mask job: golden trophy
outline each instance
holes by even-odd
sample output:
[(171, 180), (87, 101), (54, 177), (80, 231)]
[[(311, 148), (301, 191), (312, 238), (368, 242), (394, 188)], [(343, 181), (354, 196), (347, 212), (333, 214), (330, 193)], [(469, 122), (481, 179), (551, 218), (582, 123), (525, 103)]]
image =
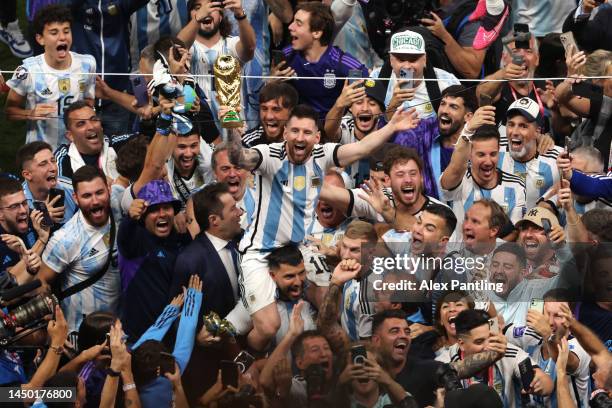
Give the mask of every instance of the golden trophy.
[(230, 55), (220, 55), (216, 60), (213, 67), (214, 73), (214, 83), (218, 101), (220, 105), (228, 106), (230, 110), (228, 112), (221, 121), (222, 128), (240, 128), (243, 124), (238, 112), (240, 105), (241, 82), (240, 77), (240, 63), (236, 58)]

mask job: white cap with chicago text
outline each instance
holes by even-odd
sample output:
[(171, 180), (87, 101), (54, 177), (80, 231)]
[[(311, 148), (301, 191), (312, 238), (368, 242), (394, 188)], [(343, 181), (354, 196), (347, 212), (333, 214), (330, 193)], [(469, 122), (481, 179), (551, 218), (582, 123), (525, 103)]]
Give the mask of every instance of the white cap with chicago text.
[(408, 30), (404, 31), (398, 32), (391, 37), (390, 46), (390, 53), (395, 54), (425, 54), (425, 43), (423, 37), (418, 33)]

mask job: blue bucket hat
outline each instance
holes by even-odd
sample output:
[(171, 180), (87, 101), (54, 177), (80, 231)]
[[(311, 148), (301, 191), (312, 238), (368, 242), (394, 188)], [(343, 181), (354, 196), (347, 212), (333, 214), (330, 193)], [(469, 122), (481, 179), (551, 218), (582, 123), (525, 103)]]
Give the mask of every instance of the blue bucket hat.
[(155, 205), (169, 203), (173, 204), (176, 214), (181, 210), (182, 205), (181, 201), (175, 198), (172, 193), (170, 185), (166, 182), (162, 180), (153, 180), (144, 185), (138, 193), (137, 198), (143, 200), (148, 203), (149, 208)]

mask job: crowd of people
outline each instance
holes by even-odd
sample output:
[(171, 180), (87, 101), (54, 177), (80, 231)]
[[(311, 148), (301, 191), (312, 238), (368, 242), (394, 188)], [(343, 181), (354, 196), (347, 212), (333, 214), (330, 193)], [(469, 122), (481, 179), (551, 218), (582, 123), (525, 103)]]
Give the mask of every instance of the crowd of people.
[[(437, 407), (607, 407), (612, 405), (612, 172), (612, 2), (600, 0), (433, 0), (429, 1), (301, 0), (28, 0), (24, 21), (17, 21), (17, 0), (0, 3), (0, 38), (22, 63), (0, 78), (6, 123), (26, 121), (27, 131), (14, 165), (3, 163), (0, 184), (0, 386), (34, 391), (44, 387), (73, 391), (64, 402), (26, 392), (5, 405), (45, 407)], [(219, 77), (219, 57), (239, 63), (240, 77), (225, 85)], [(226, 104), (227, 92), (239, 92), (239, 105)]]

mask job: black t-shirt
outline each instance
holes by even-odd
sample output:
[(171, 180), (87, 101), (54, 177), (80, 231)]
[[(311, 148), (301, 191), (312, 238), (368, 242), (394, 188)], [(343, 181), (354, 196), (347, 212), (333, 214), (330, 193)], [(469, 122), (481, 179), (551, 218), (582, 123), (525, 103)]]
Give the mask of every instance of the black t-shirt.
[(612, 326), (610, 322), (612, 319), (612, 312), (604, 309), (595, 303), (582, 303), (577, 307), (576, 312), (577, 317), (580, 322), (588, 327), (595, 332), (608, 349), (610, 351), (612, 351)]
[(435, 398), (435, 392), (437, 388), (438, 381), (436, 373), (437, 369), (445, 364), (434, 360), (425, 360), (408, 357), (405, 366), (395, 379), (400, 385), (416, 399), (420, 407), (433, 405)]
[[(4, 242), (5, 241), (0, 240), (0, 272), (2, 272), (18, 263), (20, 260), (19, 254), (10, 249)], [(29, 226), (28, 231), (24, 234), (12, 234), (20, 237), (23, 241), (26, 247), (26, 248), (30, 249), (36, 242), (38, 238), (37, 234), (33, 228), (29, 220)], [(0, 224), (0, 234), (4, 234), (11, 233), (4, 230), (4, 229)]]

